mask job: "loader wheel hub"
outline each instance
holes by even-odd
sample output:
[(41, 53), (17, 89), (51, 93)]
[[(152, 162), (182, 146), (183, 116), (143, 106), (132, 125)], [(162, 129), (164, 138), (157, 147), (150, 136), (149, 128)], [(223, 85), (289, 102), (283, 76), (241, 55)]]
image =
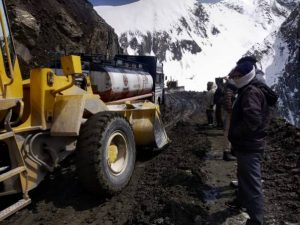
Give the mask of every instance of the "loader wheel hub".
[(116, 145), (113, 144), (109, 146), (108, 153), (108, 159), (110, 163), (114, 163), (116, 161), (118, 153), (118, 149)]
[(127, 149), (128, 147), (127, 140), (123, 134), (122, 132), (116, 131), (110, 137), (108, 141), (108, 145), (107, 158), (109, 168), (112, 173), (117, 176), (123, 172), (127, 166), (128, 160)]

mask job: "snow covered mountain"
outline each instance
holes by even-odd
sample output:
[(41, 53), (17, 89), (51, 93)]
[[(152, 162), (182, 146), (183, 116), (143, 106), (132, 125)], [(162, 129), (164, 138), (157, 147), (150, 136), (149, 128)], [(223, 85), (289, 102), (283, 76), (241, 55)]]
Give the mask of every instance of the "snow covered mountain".
[(300, 121), (296, 118), (299, 113), (299, 103), (291, 103), (293, 99), (299, 95), (299, 80), (296, 86), (291, 80), (298, 79), (295, 75), (290, 79), (292, 72), (287, 72), (295, 69), (298, 62), (295, 58), (299, 51), (299, 36), (287, 38), (299, 30), (299, 7), (297, 12), (296, 6), (300, 4), (300, 0), (161, 0), (117, 0), (113, 1), (103, 0), (93, 0), (94, 8), (103, 19), (114, 28), (119, 37), (120, 45), (130, 54), (147, 54), (156, 55), (164, 65), (165, 72), (169, 80), (178, 80), (179, 85), (184, 85), (187, 90), (205, 90), (207, 81), (212, 81), (216, 77), (227, 75), (240, 57), (250, 52), (258, 56), (266, 73), (268, 84), (275, 85), (280, 94), (283, 115), (297, 125)]
[(280, 114), (293, 124), (300, 126), (300, 75), (299, 77), (300, 69), (300, 3), (292, 12), (285, 22), (282, 25), (278, 31), (272, 33), (265, 39), (263, 43), (258, 43), (249, 51), (258, 56), (265, 67), (269, 85), (273, 86), (280, 97), (279, 106)]

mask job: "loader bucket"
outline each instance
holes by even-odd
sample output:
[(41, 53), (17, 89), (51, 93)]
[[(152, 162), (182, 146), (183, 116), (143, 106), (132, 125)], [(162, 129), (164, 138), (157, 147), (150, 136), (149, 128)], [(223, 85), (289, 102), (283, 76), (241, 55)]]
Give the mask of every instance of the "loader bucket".
[(166, 145), (167, 143), (168, 145), (169, 140), (167, 136), (166, 132), (158, 112), (156, 111), (155, 115), (154, 128), (154, 133), (156, 145), (158, 149), (160, 149)]
[(108, 107), (110, 111), (121, 112), (127, 119), (130, 123), (133, 129), (136, 144), (139, 146), (154, 146), (159, 149), (165, 146), (169, 141), (167, 135), (160, 117), (159, 107), (151, 102), (139, 102), (141, 103), (110, 105)]
[[(137, 121), (137, 120), (133, 121), (133, 128), (136, 135), (135, 136), (137, 143), (141, 142), (145, 142), (145, 143), (151, 140), (152, 138), (152, 145), (153, 145), (159, 149), (160, 149), (166, 145), (169, 141), (165, 129), (161, 120), (159, 106), (150, 102), (145, 102), (140, 106), (136, 106), (135, 118), (138, 119), (141, 124), (139, 126), (143, 125), (142, 126), (136, 133), (135, 129)], [(147, 130), (150, 131), (150, 135), (145, 135)]]

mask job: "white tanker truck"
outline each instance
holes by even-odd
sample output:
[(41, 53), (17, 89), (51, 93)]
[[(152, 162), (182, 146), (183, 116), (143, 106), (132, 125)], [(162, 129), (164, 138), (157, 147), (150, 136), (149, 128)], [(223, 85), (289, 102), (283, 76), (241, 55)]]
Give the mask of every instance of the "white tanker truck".
[(158, 63), (156, 57), (152, 56), (140, 56), (116, 55), (112, 63), (100, 61), (90, 56), (82, 56), (83, 61), (86, 63), (85, 68), (90, 75), (93, 92), (99, 94), (104, 102), (124, 102), (130, 100), (147, 99), (157, 104), (162, 104), (164, 99), (164, 80), (163, 65)]
[[(141, 56), (119, 55), (115, 56), (114, 60), (110, 61), (104, 60), (102, 55), (94, 55), (80, 54), (83, 65), (83, 72), (89, 75), (93, 92), (100, 95), (102, 101), (109, 103), (118, 103), (137, 100), (146, 99), (156, 104), (162, 105), (164, 102), (164, 82), (165, 78), (163, 70), (163, 64), (158, 62), (156, 56)], [(51, 66), (56, 74), (60, 75), (64, 74), (59, 64), (59, 60)], [(85, 82), (81, 76), (77, 81), (78, 86), (81, 86)]]

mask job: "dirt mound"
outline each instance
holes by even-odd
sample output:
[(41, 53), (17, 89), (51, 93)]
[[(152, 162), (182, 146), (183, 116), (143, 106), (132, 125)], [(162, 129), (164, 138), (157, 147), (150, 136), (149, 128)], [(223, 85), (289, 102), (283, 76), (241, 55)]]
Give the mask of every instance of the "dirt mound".
[(202, 187), (205, 181), (205, 176), (201, 170), (201, 165), (205, 154), (209, 149), (210, 146), (206, 137), (198, 132), (196, 127), (188, 126), (184, 123), (178, 123), (169, 135), (174, 142), (153, 161), (148, 164), (144, 172), (144, 176), (141, 177), (135, 197), (135, 207), (133, 211), (133, 216), (128, 224), (194, 224), (196, 219), (200, 219), (204, 221), (206, 216), (206, 211), (205, 206), (202, 200)]
[(265, 155), (265, 160), (263, 166), (264, 192), (266, 199), (266, 210), (272, 212), (272, 214), (268, 215), (267, 220), (271, 223), (279, 224), (284, 221), (288, 221), (294, 223), (300, 222), (300, 146), (300, 129), (295, 127), (281, 119), (274, 119), (271, 121), (268, 138), (268, 146)]

